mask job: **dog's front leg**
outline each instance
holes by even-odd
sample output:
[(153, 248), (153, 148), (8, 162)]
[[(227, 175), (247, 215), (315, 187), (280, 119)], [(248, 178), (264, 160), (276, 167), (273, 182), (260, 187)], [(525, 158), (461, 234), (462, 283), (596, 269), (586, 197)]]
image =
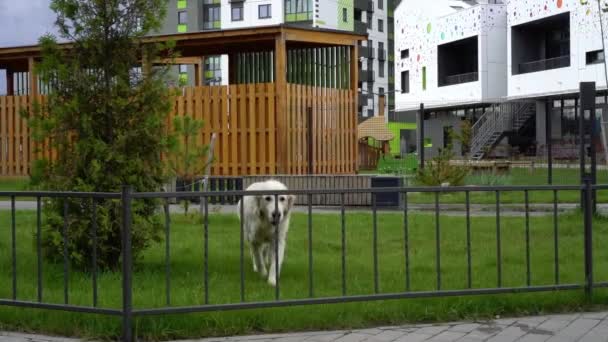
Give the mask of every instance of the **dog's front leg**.
[(266, 277), (267, 273), (266, 265), (265, 264), (263, 258), (263, 250), (264, 248), (262, 244), (258, 243), (252, 243), (252, 254), (254, 262), (254, 271), (257, 272), (259, 271), (262, 277)]
[(277, 266), (276, 241), (273, 241), (271, 246), (269, 255), (271, 260), (270, 261), (270, 266), (268, 276), (268, 283), (273, 286), (276, 286), (277, 279), (280, 275), (283, 259), (285, 247), (285, 243), (284, 239), (279, 239), (278, 248), (278, 269)]
[(253, 271), (257, 273), (258, 271), (258, 264), (256, 248), (255, 248), (253, 243), (251, 243), (250, 246), (250, 254), (253, 266)]

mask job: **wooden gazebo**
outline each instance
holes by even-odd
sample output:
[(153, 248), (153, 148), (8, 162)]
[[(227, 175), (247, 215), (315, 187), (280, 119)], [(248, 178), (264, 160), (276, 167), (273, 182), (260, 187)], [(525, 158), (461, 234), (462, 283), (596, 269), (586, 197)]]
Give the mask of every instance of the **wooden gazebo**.
[[(297, 174), (351, 174), (357, 171), (357, 128), (358, 44), (365, 36), (339, 31), (315, 29), (279, 25), (257, 28), (210, 31), (182, 34), (151, 36), (144, 39), (145, 44), (174, 40), (181, 58), (173, 62), (195, 65), (195, 86), (183, 87), (182, 96), (176, 97), (169, 123), (173, 116), (190, 115), (205, 122), (204, 130), (199, 137), (203, 143), (208, 143), (213, 132), (218, 135), (215, 151), (216, 161), (212, 168), (212, 175)], [(8, 94), (0, 97), (0, 176), (28, 176), (31, 164), (40, 153), (53, 155), (50, 148), (35, 149), (32, 145), (26, 121), (19, 116), (20, 109), (29, 105), (35, 96), (42, 96), (39, 83), (33, 70), (40, 56), (40, 46), (0, 48), (0, 69), (6, 69)], [(229, 85), (217, 86), (203, 86), (203, 65), (205, 55), (229, 55)]]

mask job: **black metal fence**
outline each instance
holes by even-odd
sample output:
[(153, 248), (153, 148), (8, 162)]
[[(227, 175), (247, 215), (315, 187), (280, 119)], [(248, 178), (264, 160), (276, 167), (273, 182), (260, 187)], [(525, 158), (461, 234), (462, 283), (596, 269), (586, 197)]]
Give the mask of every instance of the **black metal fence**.
[[(587, 181), (584, 185), (562, 186), (425, 187), (397, 188), (335, 189), (243, 192), (239, 190), (216, 192), (178, 192), (136, 193), (126, 186), (121, 193), (25, 192), (0, 192), (0, 198), (10, 198), (11, 264), (12, 290), (10, 298), (0, 298), (0, 305), (101, 314), (122, 317), (123, 341), (134, 341), (134, 319), (142, 316), (289, 306), (396, 299), (569, 290), (583, 290), (590, 296), (594, 287), (608, 287), (608, 282), (593, 281), (593, 228), (596, 192), (608, 190), (608, 185), (594, 185)], [(211, 289), (209, 281), (209, 232), (210, 222), (209, 199), (218, 197), (237, 198), (244, 196), (274, 196), (276, 204), (278, 196), (290, 194), (307, 198), (309, 204), (300, 209), (306, 216), (307, 252), (308, 269), (303, 271), (308, 279), (306, 295), (295, 298), (283, 298), (281, 280), (278, 276), (273, 298), (269, 300), (247, 300), (245, 288), (245, 231), (241, 221), (238, 261), (240, 273), (239, 298), (227, 303), (210, 303), (209, 296)], [(92, 224), (90, 233), (94, 248), (97, 242), (96, 202), (106, 200), (120, 201), (122, 208), (122, 233), (121, 237), (122, 259), (121, 279), (122, 306), (112, 308), (101, 307), (98, 302), (97, 263), (93, 252), (91, 279), (93, 291), (93, 306), (70, 304), (68, 280), (71, 271), (67, 253), (68, 210), (65, 205), (63, 237), (64, 241), (63, 270), (63, 304), (48, 302), (43, 295), (43, 257), (41, 249), (42, 199), (54, 198), (87, 201), (92, 201)], [(171, 247), (169, 243), (171, 231), (170, 209), (168, 203), (164, 206), (166, 243), (164, 272), (166, 305), (159, 307), (136, 307), (133, 303), (132, 202), (144, 199), (164, 199), (166, 204), (170, 198), (191, 197), (203, 197), (203, 218), (201, 223), (203, 242), (203, 273), (201, 277), (204, 304), (175, 306), (171, 304)], [(342, 204), (335, 211), (339, 218), (339, 238), (335, 242), (340, 245), (340, 276), (336, 283), (336, 296), (316, 296), (314, 287), (313, 244), (313, 216), (312, 196), (327, 193), (338, 194), (342, 199)], [(351, 294), (347, 291), (346, 234), (347, 233), (345, 195), (370, 192), (373, 199), (370, 209), (372, 238), (373, 290), (368, 293)], [(395, 192), (402, 197), (401, 206), (394, 209), (403, 214), (401, 225), (404, 268), (403, 291), (380, 292), (379, 261), (379, 242), (378, 233), (379, 223), (376, 197)], [(442, 255), (441, 196), (447, 194), (460, 194), (464, 196), (462, 211), (466, 227), (466, 286), (459, 289), (447, 289), (443, 286)], [(474, 288), (471, 246), (472, 232), (471, 196), (478, 193), (491, 193), (495, 198), (495, 234), (491, 243), (496, 243), (496, 286)], [(560, 281), (558, 246), (558, 195), (562, 192), (580, 192), (583, 205), (581, 237), (584, 241), (584, 262), (580, 266), (585, 278), (578, 282), (564, 283)], [(432, 198), (434, 227), (425, 227), (434, 231), (435, 275), (433, 290), (416, 290), (412, 288), (410, 219), (413, 208), (408, 199), (414, 194), (426, 194)], [(532, 248), (530, 241), (530, 194), (536, 192), (553, 192), (554, 257), (551, 263), (543, 266), (554, 268), (556, 278), (549, 285), (533, 285), (531, 281), (530, 253)], [(511, 232), (504, 230), (501, 195), (515, 192), (523, 194), (523, 211), (521, 217), (525, 225), (525, 286), (505, 286), (503, 270), (502, 239)], [(21, 198), (34, 198), (36, 215), (35, 245), (36, 253), (37, 301), (20, 300), (17, 273), (26, 271), (18, 270), (17, 238), (16, 201)], [(278, 259), (278, 244), (274, 243), (274, 256)]]

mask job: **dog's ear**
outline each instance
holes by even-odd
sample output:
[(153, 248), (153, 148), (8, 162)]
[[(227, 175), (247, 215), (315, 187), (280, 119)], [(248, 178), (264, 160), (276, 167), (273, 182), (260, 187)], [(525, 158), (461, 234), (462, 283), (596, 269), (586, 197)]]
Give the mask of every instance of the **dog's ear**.
[(294, 205), (296, 200), (296, 196), (294, 195), (289, 195), (288, 198), (288, 204), (287, 206), (289, 211)]
[(255, 196), (255, 198), (256, 208), (258, 209), (262, 208), (263, 204), (263, 200), (264, 200), (263, 196), (257, 195), (259, 196)]

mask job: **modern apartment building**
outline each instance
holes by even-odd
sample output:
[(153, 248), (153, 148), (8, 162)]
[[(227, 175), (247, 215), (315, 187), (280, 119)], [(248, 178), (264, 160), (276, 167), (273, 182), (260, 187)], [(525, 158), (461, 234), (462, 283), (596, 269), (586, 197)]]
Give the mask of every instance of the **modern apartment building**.
[[(313, 28), (353, 31), (369, 35), (369, 40), (361, 45), (359, 52), (360, 78), (359, 112), (362, 117), (372, 116), (378, 113), (381, 95), (386, 99), (385, 115), (394, 110), (394, 60), (392, 52), (394, 48), (393, 33), (393, 0), (199, 0), (170, 0), (167, 15), (161, 34), (184, 33), (206, 30), (223, 30), (248, 27), (252, 28), (279, 24), (300, 25)], [(209, 85), (233, 83), (237, 80), (228, 80), (228, 71), (231, 63), (227, 56), (205, 56), (204, 83)], [(237, 58), (235, 67), (245, 71), (236, 73), (240, 77), (249, 77), (246, 70), (253, 65), (271, 66), (272, 55), (257, 55)], [(179, 66), (180, 82), (192, 82), (195, 68), (188, 66)], [(329, 54), (329, 58), (340, 58), (340, 53)], [(269, 81), (272, 77), (270, 72), (265, 74), (264, 79)], [(312, 63), (317, 63), (315, 54)]]
[[(396, 76), (399, 80), (396, 99), (397, 112), (388, 119), (397, 123), (415, 123), (420, 103), (425, 103), (425, 152), (432, 156), (441, 148), (453, 143), (457, 152), (469, 152), (474, 160), (503, 153), (512, 154), (543, 155), (549, 142), (553, 143), (554, 154), (573, 159), (577, 158), (578, 112), (579, 82), (595, 81), (598, 91), (597, 101), (598, 115), (606, 111), (606, 79), (600, 22), (601, 14), (604, 25), (608, 25), (608, 8), (604, 4), (600, 10), (596, 1), (560, 0), (550, 1), (528, 0), (482, 0), (473, 1), (439, 0), (425, 3), (413, 0), (402, 0), (396, 11)], [(450, 133), (461, 129), (464, 119), (473, 125), (471, 151), (462, 151)], [(418, 149), (415, 132), (404, 130), (402, 135), (405, 152), (412, 152)]]

